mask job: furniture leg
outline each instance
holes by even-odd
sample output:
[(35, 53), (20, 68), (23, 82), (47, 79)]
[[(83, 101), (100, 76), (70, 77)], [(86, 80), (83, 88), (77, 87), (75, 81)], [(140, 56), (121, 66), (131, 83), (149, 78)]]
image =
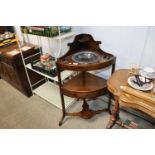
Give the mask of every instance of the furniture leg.
[(108, 97), (109, 95), (108, 102), (108, 109), (110, 115), (111, 113), (111, 105), (112, 95), (109, 91), (108, 93)]
[(88, 110), (89, 110), (89, 106), (87, 102), (86, 103), (86, 99), (83, 100), (83, 106), (82, 104), (83, 110), (83, 111)]
[(65, 105), (64, 96), (62, 93), (61, 89), (62, 83), (60, 73), (61, 72), (58, 67), (57, 65), (58, 73), (58, 78), (59, 84), (58, 82), (59, 85), (60, 95), (62, 107), (62, 117), (60, 121), (59, 122), (59, 126), (61, 126), (66, 115)]
[(117, 100), (119, 100), (118, 96), (113, 97), (115, 98), (115, 103), (113, 108), (111, 117), (109, 122), (106, 128), (109, 129), (111, 129), (117, 121), (118, 119), (119, 121), (119, 101)]
[(59, 122), (59, 126), (61, 126), (65, 117), (65, 114), (63, 114), (61, 120)]
[(81, 112), (81, 117), (86, 118), (86, 119), (91, 118), (94, 114), (93, 113), (89, 108), (89, 106), (87, 102), (86, 103), (86, 99), (83, 99), (83, 106), (82, 104), (83, 110)]
[[(109, 98), (108, 105), (109, 114), (111, 114), (111, 102), (112, 96), (111, 92), (108, 91)], [(111, 75), (114, 73), (115, 69), (115, 62), (112, 66)]]
[(59, 126), (61, 126), (66, 114), (65, 105), (64, 101), (64, 97), (62, 93), (60, 93), (61, 97), (62, 111), (62, 117), (59, 123)]

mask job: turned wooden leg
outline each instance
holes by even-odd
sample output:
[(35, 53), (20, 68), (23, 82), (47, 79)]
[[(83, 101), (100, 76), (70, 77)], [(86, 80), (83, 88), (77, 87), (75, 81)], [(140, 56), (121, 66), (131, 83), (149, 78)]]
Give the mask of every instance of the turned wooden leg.
[(118, 96), (113, 97), (115, 98), (115, 103), (113, 108), (111, 117), (109, 122), (106, 128), (109, 129), (111, 129), (119, 118), (119, 101), (117, 100), (119, 100)]
[(109, 91), (108, 93), (108, 97), (109, 95), (108, 102), (108, 111), (110, 115), (111, 113), (111, 105), (112, 101), (111, 103), (112, 97), (112, 95)]
[(66, 109), (62, 109), (62, 114), (63, 112), (61, 120), (59, 122), (59, 126), (61, 126), (66, 115), (65, 110)]
[(63, 114), (61, 120), (59, 122), (59, 126), (61, 126), (65, 117), (65, 114)]
[(86, 99), (83, 100), (83, 106), (82, 104), (83, 110), (84, 111), (89, 110), (89, 106), (87, 102), (86, 103)]
[(80, 117), (87, 119), (93, 117), (94, 114), (92, 110), (89, 109), (89, 106), (86, 100), (87, 99), (83, 99), (83, 105), (82, 106), (83, 108), (80, 115), (82, 116)]
[(62, 109), (62, 117), (59, 123), (59, 126), (61, 126), (66, 115), (65, 105), (64, 101), (64, 97), (62, 93), (59, 95), (61, 95), (61, 99)]

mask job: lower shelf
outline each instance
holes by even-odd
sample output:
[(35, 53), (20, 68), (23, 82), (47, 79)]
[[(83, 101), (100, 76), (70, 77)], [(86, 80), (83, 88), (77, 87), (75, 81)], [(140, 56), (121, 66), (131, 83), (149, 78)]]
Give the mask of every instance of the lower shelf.
[[(36, 70), (32, 68), (30, 63), (26, 65), (27, 68), (45, 77), (54, 81), (58, 82), (58, 76), (54, 77), (52, 77), (43, 73)], [(75, 72), (67, 70), (66, 70), (62, 72), (61, 73), (61, 77), (62, 81), (66, 79), (66, 78), (70, 76)]]
[[(62, 109), (60, 96), (59, 89), (59, 88), (55, 83), (47, 82), (45, 83), (39, 87), (34, 90), (33, 92), (50, 103), (59, 108)], [(75, 99), (73, 98), (69, 98), (71, 97), (64, 96), (65, 103), (65, 107), (68, 108), (71, 104), (75, 102)]]

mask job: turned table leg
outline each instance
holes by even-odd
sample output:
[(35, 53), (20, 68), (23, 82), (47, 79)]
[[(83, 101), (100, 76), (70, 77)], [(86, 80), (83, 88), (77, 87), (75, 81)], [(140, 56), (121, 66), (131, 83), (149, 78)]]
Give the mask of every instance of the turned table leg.
[(110, 120), (106, 128), (109, 129), (111, 129), (117, 121), (119, 118), (119, 97), (118, 96), (114, 96), (115, 102), (112, 112)]
[(108, 93), (109, 97), (108, 98), (108, 109), (110, 116), (111, 114), (111, 105), (112, 101), (111, 103), (112, 99), (112, 95), (109, 91)]

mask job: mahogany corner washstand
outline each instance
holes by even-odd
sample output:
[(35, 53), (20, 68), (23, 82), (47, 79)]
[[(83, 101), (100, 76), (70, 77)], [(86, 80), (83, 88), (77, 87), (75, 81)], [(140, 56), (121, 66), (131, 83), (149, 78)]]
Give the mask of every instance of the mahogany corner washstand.
[[(111, 66), (112, 66), (112, 73), (114, 73), (116, 57), (111, 54), (107, 53), (100, 49), (99, 44), (101, 44), (101, 42), (99, 41), (95, 41), (91, 35), (87, 34), (80, 34), (75, 37), (75, 38), (73, 42), (68, 44), (69, 48), (69, 50), (65, 55), (58, 59), (56, 63), (57, 68), (58, 72), (58, 76), (60, 92), (62, 107), (62, 118), (59, 123), (59, 126), (62, 125), (63, 120), (65, 116), (79, 116), (86, 119), (90, 118), (96, 114), (98, 114), (105, 111), (109, 111), (110, 113), (110, 107), (111, 97), (109, 94), (109, 102), (108, 107), (107, 109), (97, 110), (93, 110), (89, 109), (89, 105), (87, 103), (86, 99), (95, 99), (95, 98), (104, 94), (107, 92), (107, 82), (105, 79), (90, 73), (88, 71), (96, 70), (105, 68)], [(84, 100), (83, 101), (83, 107), (82, 111), (73, 113), (66, 112), (64, 99), (64, 95), (75, 98)], [(75, 60), (74, 58), (76, 58), (76, 54), (83, 54), (81, 53), (85, 51), (89, 52), (87, 53), (97, 55), (99, 59), (96, 61), (92, 63), (81, 63)], [(69, 70), (76, 71), (79, 73), (75, 76), (74, 76), (66, 82), (62, 84), (61, 77), (61, 73), (59, 73), (63, 70)]]

